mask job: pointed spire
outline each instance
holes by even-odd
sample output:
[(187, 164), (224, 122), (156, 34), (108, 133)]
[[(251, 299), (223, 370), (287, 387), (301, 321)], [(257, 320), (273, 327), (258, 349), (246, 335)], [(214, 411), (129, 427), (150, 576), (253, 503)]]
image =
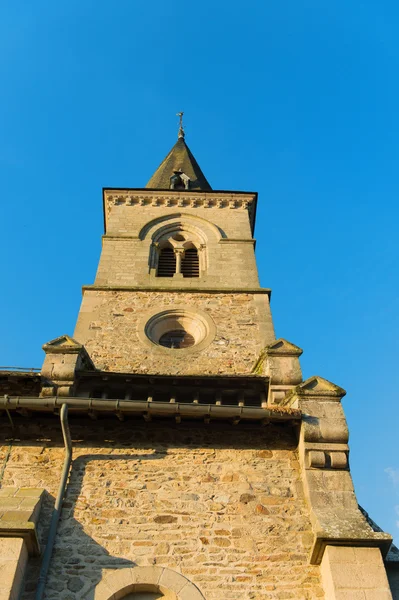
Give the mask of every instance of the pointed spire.
[(210, 191), (212, 189), (185, 141), (185, 134), (183, 124), (183, 112), (177, 113), (180, 120), (178, 134), (178, 139), (176, 143), (147, 183), (146, 188), (159, 189), (182, 189)]

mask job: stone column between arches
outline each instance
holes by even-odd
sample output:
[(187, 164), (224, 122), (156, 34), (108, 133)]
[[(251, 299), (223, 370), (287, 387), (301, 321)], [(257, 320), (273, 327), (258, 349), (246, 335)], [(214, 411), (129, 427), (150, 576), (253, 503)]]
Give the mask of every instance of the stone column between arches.
[(168, 600), (205, 600), (204, 596), (196, 586), (183, 575), (169, 568), (152, 566), (153, 567), (136, 567), (105, 571), (102, 579), (93, 590), (93, 600), (118, 600), (129, 599), (132, 594), (147, 592), (154, 593), (159, 592), (164, 595), (158, 598), (163, 597)]

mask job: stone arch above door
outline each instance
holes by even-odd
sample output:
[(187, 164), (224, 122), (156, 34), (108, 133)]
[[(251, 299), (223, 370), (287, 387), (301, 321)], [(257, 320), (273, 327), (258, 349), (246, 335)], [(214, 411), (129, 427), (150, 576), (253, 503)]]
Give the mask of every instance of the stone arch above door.
[(164, 567), (133, 567), (131, 568), (115, 570), (106, 572), (101, 580), (94, 589), (93, 600), (134, 600), (134, 597), (137, 593), (137, 600), (141, 600), (140, 595), (148, 592), (148, 600), (155, 600), (155, 595), (160, 594), (157, 599), (174, 600), (205, 600), (204, 596), (196, 586), (180, 573)]

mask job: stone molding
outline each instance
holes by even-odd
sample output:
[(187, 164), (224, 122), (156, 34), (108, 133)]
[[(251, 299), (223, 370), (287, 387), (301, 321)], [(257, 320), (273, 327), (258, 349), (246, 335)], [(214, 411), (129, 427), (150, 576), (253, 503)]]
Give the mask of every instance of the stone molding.
[[(180, 242), (174, 241), (174, 236), (179, 233), (185, 233), (187, 238), (184, 243), (190, 243), (197, 249), (199, 258), (200, 274), (206, 273), (208, 266), (208, 254), (207, 250), (209, 243), (209, 238), (213, 236), (219, 241), (221, 237), (221, 233), (215, 225), (201, 217), (179, 213), (160, 217), (152, 220), (141, 228), (139, 234), (139, 238), (143, 241), (146, 239), (150, 241), (149, 262), (150, 273), (155, 277), (159, 259), (159, 252), (163, 245), (168, 243), (173, 246), (175, 254), (179, 252), (184, 252), (184, 245)], [(181, 277), (180, 268), (174, 276)]]
[(82, 344), (81, 344), (68, 335), (66, 334), (54, 339), (44, 344), (41, 348), (47, 353), (59, 353), (63, 354), (72, 353), (79, 353), (83, 348)]
[(271, 382), (269, 402), (272, 404), (281, 404), (285, 402), (286, 395), (290, 392), (294, 385), (299, 384), (302, 380), (302, 375), (299, 358), (302, 353), (302, 349), (283, 338), (279, 338), (263, 349), (260, 354), (252, 370), (253, 373), (265, 375), (269, 377)]
[(235, 243), (233, 244), (242, 243), (246, 243), (250, 244), (254, 246), (256, 245), (256, 240), (253, 238), (232, 238), (228, 237), (230, 238), (221, 238), (218, 243), (224, 244)]
[(248, 211), (252, 232), (253, 234), (255, 219), (257, 194), (248, 192), (222, 192), (212, 191), (208, 192), (200, 191), (165, 191), (138, 189), (104, 189), (103, 194), (105, 229), (107, 231), (108, 218), (114, 206), (138, 207), (143, 208), (147, 207), (180, 208), (208, 208), (242, 210)]
[(346, 546), (379, 547), (385, 555), (392, 542), (391, 536), (385, 533), (374, 532), (358, 507), (349, 467), (348, 429), (341, 401), (346, 392), (340, 387), (319, 376), (313, 376), (294, 388), (286, 397), (285, 404), (299, 408), (302, 412), (302, 421), (299, 439), (299, 457), (305, 494), (309, 503), (311, 520), (314, 534), (314, 541), (310, 558), (312, 565), (321, 563), (326, 546)]
[(180, 192), (176, 191), (163, 191), (139, 190), (114, 190), (104, 190), (104, 201), (107, 213), (109, 213), (113, 206), (124, 204), (128, 206), (176, 207), (205, 208), (227, 208), (231, 209), (238, 208), (246, 210), (251, 210), (256, 199), (256, 194), (252, 193), (210, 192), (205, 193), (202, 191), (198, 192), (185, 190)]
[(290, 342), (282, 338), (280, 338), (265, 348), (265, 354), (269, 355), (284, 356), (296, 356), (298, 357), (302, 355), (303, 351), (302, 349)]
[(149, 237), (154, 243), (158, 242), (166, 236), (171, 235), (179, 231), (186, 232), (198, 237), (201, 244), (207, 244), (209, 240), (209, 232), (218, 242), (223, 238), (222, 233), (218, 227), (210, 221), (202, 217), (182, 212), (177, 212), (167, 215), (163, 215), (157, 218), (153, 218), (142, 227), (138, 235), (139, 240), (144, 240)]
[(127, 286), (119, 285), (115, 286), (95, 285), (90, 284), (82, 286), (82, 292), (89, 291), (105, 291), (148, 292), (150, 291), (174, 293), (179, 292), (207, 294), (219, 294), (223, 295), (230, 294), (266, 294), (270, 299), (271, 291), (269, 288), (232, 288), (228, 287), (224, 288), (192, 287), (168, 287), (160, 285), (155, 286)]
[(27, 551), (30, 556), (40, 556), (40, 547), (37, 535), (37, 530), (35, 524), (32, 522), (0, 521), (0, 539), (7, 538), (22, 538), (25, 542)]
[(319, 376), (312, 376), (297, 386), (295, 390), (296, 395), (304, 399), (315, 398), (327, 400), (329, 398), (339, 402), (346, 394), (346, 390)]
[[(111, 234), (107, 233), (102, 236), (102, 240), (120, 240), (129, 241), (133, 240), (138, 241), (143, 241), (138, 235), (132, 235), (123, 233), (115, 234)], [(223, 238), (221, 237), (218, 241), (218, 243), (225, 244), (234, 243), (232, 244), (242, 243), (247, 244), (256, 245), (256, 240), (253, 238)]]
[(83, 370), (92, 370), (95, 368), (84, 346), (68, 335), (63, 335), (43, 345), (43, 349), (46, 354), (41, 372), (42, 376), (46, 379), (46, 384), (42, 386), (41, 396), (51, 396), (55, 395), (64, 396), (68, 396), (73, 395), (76, 377), (76, 372)]
[(151, 567), (136, 567), (121, 569), (106, 572), (101, 582), (93, 589), (94, 593), (94, 600), (120, 600), (130, 593), (144, 591), (152, 592), (156, 591), (161, 592), (170, 600), (205, 600), (203, 595), (195, 585), (182, 574), (165, 567), (149, 566)]

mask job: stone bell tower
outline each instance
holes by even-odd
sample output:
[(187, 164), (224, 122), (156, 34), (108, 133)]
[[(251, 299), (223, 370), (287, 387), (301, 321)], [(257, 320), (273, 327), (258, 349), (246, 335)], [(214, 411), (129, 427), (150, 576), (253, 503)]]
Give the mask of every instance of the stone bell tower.
[[(275, 340), (269, 305), (270, 290), (259, 287), (254, 251), (254, 231), (257, 194), (252, 192), (213, 191), (185, 141), (182, 127), (177, 142), (152, 177), (144, 189), (103, 189), (105, 228), (102, 252), (94, 285), (84, 287), (84, 295), (74, 336), (85, 347), (96, 367), (106, 371), (184, 375), (205, 374), (250, 375), (261, 350)], [(301, 381), (298, 370), (292, 384)]]

